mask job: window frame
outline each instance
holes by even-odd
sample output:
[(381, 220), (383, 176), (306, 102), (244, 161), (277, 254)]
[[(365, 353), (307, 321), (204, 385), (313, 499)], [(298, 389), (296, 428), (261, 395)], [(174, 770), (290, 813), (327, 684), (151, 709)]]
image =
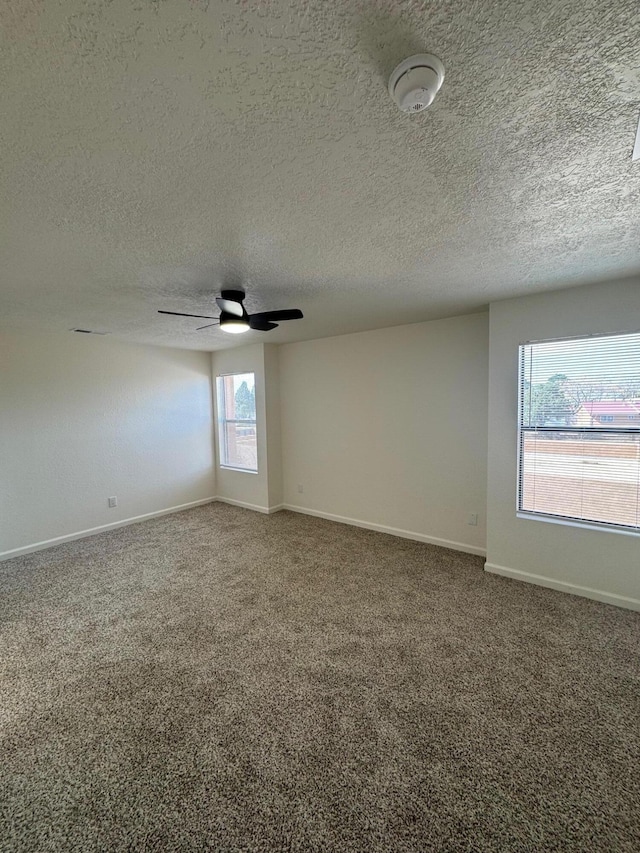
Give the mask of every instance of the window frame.
[[(218, 468), (250, 474), (259, 474), (258, 449), (257, 411), (255, 419), (235, 418), (227, 418), (224, 394), (220, 392), (224, 385), (224, 380), (229, 377), (238, 376), (253, 376), (254, 396), (256, 387), (256, 372), (252, 370), (240, 370), (216, 374), (216, 394), (218, 453)], [(254, 426), (256, 435), (256, 468), (251, 468), (231, 464), (227, 461), (228, 457), (228, 440), (226, 424), (240, 424)]]
[(574, 516), (523, 509), (522, 498), (524, 463), (524, 438), (527, 433), (555, 432), (585, 434), (602, 433), (616, 435), (627, 434), (640, 435), (640, 425), (633, 427), (608, 426), (601, 424), (599, 428), (558, 426), (543, 427), (539, 426), (532, 427), (523, 425), (524, 403), (524, 369), (525, 347), (545, 343), (560, 343), (568, 341), (581, 341), (640, 334), (640, 330), (630, 330), (602, 333), (594, 333), (523, 341), (518, 344), (517, 448), (516, 463), (516, 518), (546, 522), (566, 526), (620, 533), (636, 537), (640, 536), (640, 528), (613, 522), (591, 520)]

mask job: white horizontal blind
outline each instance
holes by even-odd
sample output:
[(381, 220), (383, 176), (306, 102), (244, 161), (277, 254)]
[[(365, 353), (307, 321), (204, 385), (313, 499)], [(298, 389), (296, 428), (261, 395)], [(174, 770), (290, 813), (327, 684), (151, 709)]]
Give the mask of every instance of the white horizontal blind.
[(640, 332), (578, 339), (532, 342), (520, 345), (518, 507), (520, 512), (593, 522), (636, 530), (640, 529)]

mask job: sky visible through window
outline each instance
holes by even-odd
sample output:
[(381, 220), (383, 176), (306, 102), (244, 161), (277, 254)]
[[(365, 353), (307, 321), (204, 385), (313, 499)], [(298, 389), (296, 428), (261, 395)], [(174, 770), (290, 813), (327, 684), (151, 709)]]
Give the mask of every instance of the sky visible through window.
[(233, 386), (233, 394), (235, 402), (235, 416), (239, 419), (246, 419), (255, 420), (256, 416), (255, 409), (255, 373), (245, 373), (243, 374), (236, 374), (226, 377), (226, 381), (231, 381)]
[[(531, 427), (576, 426), (594, 428), (602, 424), (614, 422), (617, 428), (640, 425), (640, 333), (634, 333), (572, 340), (549, 341), (524, 344), (521, 348), (521, 408), (522, 425)], [(623, 405), (613, 406), (614, 401)]]
[(524, 364), (526, 377), (533, 383), (545, 382), (554, 375), (563, 374), (575, 381), (598, 379), (640, 381), (640, 332), (631, 334), (615, 335), (577, 340), (549, 341), (525, 345)]

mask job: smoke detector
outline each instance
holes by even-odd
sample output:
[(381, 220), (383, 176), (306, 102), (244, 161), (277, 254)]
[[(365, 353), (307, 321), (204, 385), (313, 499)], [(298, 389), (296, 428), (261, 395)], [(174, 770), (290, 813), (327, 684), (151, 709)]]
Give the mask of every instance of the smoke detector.
[(397, 105), (403, 112), (414, 113), (420, 112), (427, 108), (432, 103), (444, 80), (444, 67), (442, 63), (436, 56), (429, 54), (419, 54), (410, 57), (401, 62), (394, 70), (391, 75), (388, 88), (391, 96)]

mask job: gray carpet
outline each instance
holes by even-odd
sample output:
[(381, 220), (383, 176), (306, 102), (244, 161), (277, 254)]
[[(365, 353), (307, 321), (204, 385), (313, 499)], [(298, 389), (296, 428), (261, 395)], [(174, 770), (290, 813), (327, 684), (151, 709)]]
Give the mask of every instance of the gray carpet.
[(640, 615), (482, 573), (480, 558), (287, 512), (268, 517), (217, 503), (72, 543), (0, 564), (2, 700), (0, 778), (2, 850), (15, 851), (409, 851), (640, 851)]

